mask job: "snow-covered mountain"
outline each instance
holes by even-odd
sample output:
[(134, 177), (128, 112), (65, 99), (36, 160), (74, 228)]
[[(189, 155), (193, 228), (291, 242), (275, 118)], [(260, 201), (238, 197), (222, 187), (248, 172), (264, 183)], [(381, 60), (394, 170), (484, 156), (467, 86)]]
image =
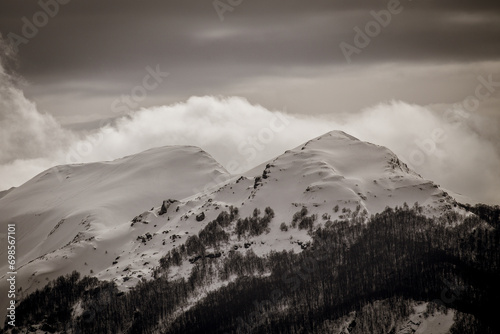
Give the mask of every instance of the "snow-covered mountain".
[[(96, 273), (106, 269), (113, 260), (114, 248), (118, 249), (122, 242), (129, 239), (129, 221), (136, 215), (150, 208), (162, 198), (183, 198), (191, 195), (214, 181), (229, 177), (226, 170), (201, 149), (189, 146), (157, 148), (110, 162), (103, 162), (62, 166), (55, 167), (41, 173), (21, 186), (13, 189), (0, 198), (0, 208), (1, 244), (6, 245), (7, 224), (16, 223), (17, 288), (21, 287), (27, 292), (44, 285), (48, 280), (75, 270), (90, 273), (91, 268)], [(2, 275), (7, 272), (7, 247), (1, 247), (0, 252)], [(5, 276), (1, 278), (0, 289), (4, 294), (6, 287)], [(98, 253), (98, 249), (109, 249), (109, 255)]]
[[(405, 202), (410, 205), (416, 202), (429, 208), (428, 213), (432, 214), (432, 210), (442, 209), (443, 205), (453, 203), (452, 199), (436, 185), (411, 170), (392, 152), (384, 147), (361, 141), (343, 132), (335, 131), (319, 137), (283, 154), (264, 166), (259, 166), (246, 174), (255, 175), (262, 174), (262, 178), (253, 196), (252, 202), (263, 204), (274, 198), (280, 198), (282, 203), (298, 203), (310, 204), (314, 207), (337, 205), (354, 209), (358, 204), (369, 213), (381, 212), (385, 207), (401, 206)], [(285, 190), (278, 185), (288, 185)]]
[[(424, 207), (424, 213), (430, 216), (440, 214), (447, 210), (454, 210), (455, 200), (431, 181), (425, 180), (403, 163), (387, 148), (361, 141), (343, 132), (333, 131), (310, 141), (273, 159), (241, 175), (230, 175), (208, 154), (196, 147), (165, 147), (153, 149), (115, 161), (54, 167), (0, 197), (0, 229), (7, 232), (7, 224), (16, 223), (18, 287), (22, 287), (22, 294), (30, 293), (58, 276), (77, 270), (83, 274), (114, 281), (124, 289), (134, 285), (142, 278), (150, 278), (161, 257), (192, 235), (196, 234), (223, 211), (232, 206), (239, 209), (240, 218), (252, 216), (255, 209), (271, 208), (275, 213), (267, 232), (257, 236), (240, 238), (233, 234), (222, 252), (234, 248), (251, 247), (256, 254), (262, 256), (273, 250), (293, 250), (299, 252), (310, 239), (307, 229), (284, 229), (281, 224), (289, 225), (295, 215), (305, 207), (309, 216), (316, 215), (316, 225), (354, 213), (362, 218), (383, 211), (386, 206), (394, 207), (417, 202)], [(168, 274), (174, 278), (189, 275), (190, 263), (186, 262)], [(0, 249), (1, 273), (7, 272), (6, 248)], [(0, 276), (0, 293), (4, 294), (7, 288), (5, 278)], [(5, 244), (6, 234), (0, 234), (1, 243)]]

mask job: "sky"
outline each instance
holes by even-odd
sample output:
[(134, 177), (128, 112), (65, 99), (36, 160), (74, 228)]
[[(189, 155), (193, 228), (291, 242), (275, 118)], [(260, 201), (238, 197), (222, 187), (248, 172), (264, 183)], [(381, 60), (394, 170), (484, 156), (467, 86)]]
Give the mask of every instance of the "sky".
[(53, 0), (25, 1), (5, 0), (0, 3), (1, 64), (0, 74), (0, 190), (19, 185), (45, 169), (56, 165), (114, 159), (161, 145), (197, 145), (209, 152), (231, 172), (237, 173), (250, 168), (327, 131), (341, 129), (361, 139), (389, 147), (422, 176), (474, 200), (492, 204), (500, 203), (500, 3), (491, 1), (423, 0), (377, 1), (339, 0), (322, 1), (231, 0), (197, 1), (151, 0), (141, 1)]

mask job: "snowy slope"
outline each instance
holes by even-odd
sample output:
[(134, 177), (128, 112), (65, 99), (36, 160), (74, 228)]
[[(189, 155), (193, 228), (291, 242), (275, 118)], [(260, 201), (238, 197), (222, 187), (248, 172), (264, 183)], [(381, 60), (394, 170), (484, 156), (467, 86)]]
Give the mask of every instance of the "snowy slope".
[(4, 197), (6, 195), (11, 191), (16, 188), (14, 187), (11, 188), (3, 191), (0, 191), (0, 198)]
[[(242, 175), (228, 175), (222, 167), (203, 151), (193, 147), (170, 147), (154, 149), (112, 162), (67, 166), (50, 169), (0, 198), (0, 223), (2, 231), (6, 231), (6, 223), (16, 222), (18, 227), (19, 285), (27, 293), (58, 276), (76, 270), (84, 274), (115, 281), (122, 288), (135, 285), (140, 279), (150, 277), (160, 258), (175, 247), (182, 244), (191, 235), (195, 235), (229, 206), (237, 207), (242, 218), (251, 216), (254, 209), (273, 208), (275, 215), (269, 226), (269, 231), (258, 236), (239, 239), (233, 232), (229, 243), (217, 250), (225, 254), (231, 249), (243, 252), (251, 250), (261, 257), (273, 250), (292, 250), (299, 253), (311, 238), (306, 229), (300, 230), (290, 226), (293, 215), (304, 207), (308, 209), (308, 215), (317, 214), (315, 226), (346, 217), (352, 211), (365, 218), (388, 207), (417, 203), (424, 206), (426, 215), (438, 215), (454, 206), (454, 199), (436, 185), (410, 170), (387, 148), (364, 142), (342, 132), (334, 131), (310, 141)], [(181, 266), (173, 268), (169, 274), (173, 278), (189, 275), (192, 265), (187, 260)], [(165, 199), (174, 199), (164, 214), (158, 214)], [(280, 229), (281, 222), (290, 227), (286, 232)], [(0, 288), (5, 290), (5, 279), (1, 277)], [(1, 249), (0, 258), (6, 259), (5, 250)], [(2, 273), (7, 271), (2, 259)], [(203, 212), (205, 219), (196, 219)]]
[[(90, 263), (96, 272), (108, 264), (107, 256), (95, 253), (94, 248), (110, 247), (109, 264), (112, 260), (111, 250), (128, 238), (126, 230), (116, 230), (123, 222), (127, 225), (134, 216), (169, 198), (183, 198), (191, 195), (217, 179), (228, 177), (227, 172), (205, 152), (196, 147), (160, 147), (110, 162), (105, 162), (63, 166), (52, 168), (38, 175), (23, 185), (10, 191), (0, 199), (0, 231), (7, 231), (7, 224), (16, 223), (18, 283), (25, 291), (45, 284), (45, 280), (51, 279), (76, 269), (88, 275)], [(1, 247), (0, 252), (1, 264), (0, 271), (3, 275), (6, 271), (6, 247)], [(0, 293), (4, 294), (5, 280), (2, 276), (0, 282)], [(1, 244), (5, 245), (5, 232), (0, 237)]]

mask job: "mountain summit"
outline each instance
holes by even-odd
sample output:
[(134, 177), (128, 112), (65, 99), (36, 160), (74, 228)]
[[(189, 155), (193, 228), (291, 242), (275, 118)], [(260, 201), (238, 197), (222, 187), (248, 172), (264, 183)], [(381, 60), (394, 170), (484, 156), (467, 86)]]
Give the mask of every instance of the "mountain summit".
[(252, 201), (263, 205), (275, 201), (279, 201), (276, 205), (296, 203), (313, 207), (337, 205), (354, 209), (359, 205), (369, 213), (381, 212), (386, 207), (402, 206), (405, 202), (410, 205), (416, 202), (427, 208), (428, 215), (444, 209), (450, 209), (454, 201), (449, 195), (432, 182), (424, 179), (415, 172), (411, 170), (391, 151), (384, 147), (361, 141), (341, 131), (332, 131), (283, 154), (273, 160), (246, 173), (247, 176), (253, 176), (257, 178), (255, 190), (252, 194)]

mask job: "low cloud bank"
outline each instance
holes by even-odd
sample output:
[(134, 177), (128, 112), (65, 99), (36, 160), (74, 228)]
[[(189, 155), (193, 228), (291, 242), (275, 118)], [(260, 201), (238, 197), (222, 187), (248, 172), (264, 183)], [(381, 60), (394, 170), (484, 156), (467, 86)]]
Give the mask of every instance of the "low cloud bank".
[(484, 134), (477, 132), (478, 116), (454, 106), (451, 113), (433, 108), (394, 101), (377, 105), (354, 114), (313, 116), (287, 114), (285, 110), (269, 110), (259, 105), (254, 105), (239, 97), (193, 97), (181, 103), (138, 110), (117, 118), (113, 124), (104, 124), (93, 132), (79, 133), (65, 129), (50, 115), (38, 112), (35, 104), (25, 98), (22, 91), (14, 85), (11, 77), (0, 66), (0, 189), (18, 186), (40, 172), (54, 165), (116, 159), (154, 147), (169, 145), (194, 145), (203, 148), (232, 173), (241, 173), (315, 137), (336, 129), (343, 130), (361, 139), (389, 147), (422, 176), (435, 181), (444, 187), (483, 202), (500, 204), (500, 196), (497, 191), (500, 187), (500, 156), (491, 133)]

